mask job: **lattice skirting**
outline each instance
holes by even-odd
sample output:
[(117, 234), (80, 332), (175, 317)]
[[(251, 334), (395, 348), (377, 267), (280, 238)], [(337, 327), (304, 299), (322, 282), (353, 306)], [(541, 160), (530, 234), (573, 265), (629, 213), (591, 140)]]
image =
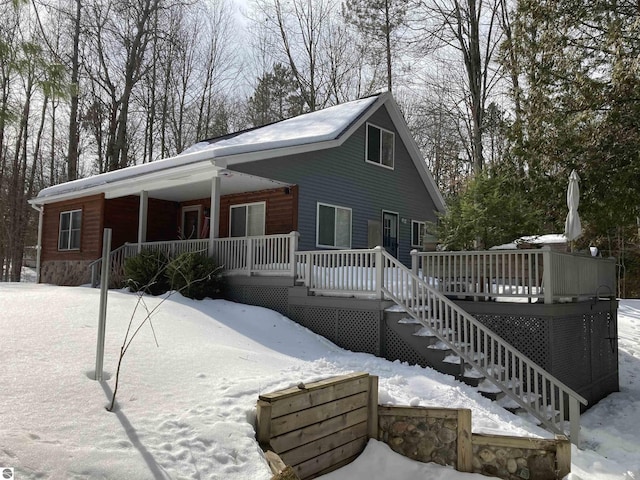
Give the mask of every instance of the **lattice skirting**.
[(380, 356), (381, 349), (380, 345), (381, 341), (380, 328), (381, 328), (382, 312), (378, 310), (346, 309), (327, 306), (289, 305), (289, 317), (307, 328), (331, 341), (341, 347), (352, 351), (369, 353)]
[(244, 304), (260, 306), (276, 311), (284, 315), (288, 315), (288, 287), (278, 286), (246, 285), (227, 285), (226, 296), (231, 300)]

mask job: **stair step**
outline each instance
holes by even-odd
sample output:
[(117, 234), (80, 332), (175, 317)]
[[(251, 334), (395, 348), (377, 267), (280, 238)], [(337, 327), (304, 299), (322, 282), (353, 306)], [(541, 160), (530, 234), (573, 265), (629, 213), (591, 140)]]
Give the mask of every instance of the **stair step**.
[(434, 332), (430, 328), (422, 326), (419, 330), (413, 333), (412, 335), (418, 337), (434, 337), (436, 336)]
[(405, 324), (422, 325), (422, 322), (412, 317), (409, 317), (401, 319), (397, 322), (400, 324)]
[(476, 370), (467, 368), (464, 373), (459, 379), (466, 384), (476, 388), (483, 382), (486, 381), (484, 376)]
[(464, 376), (468, 378), (474, 378), (483, 379), (485, 378), (483, 374), (474, 368), (470, 368), (465, 370)]
[(389, 307), (384, 310), (386, 312), (395, 312), (406, 313), (406, 309), (402, 306), (398, 304), (396, 304)]
[(482, 392), (491, 393), (501, 393), (502, 389), (497, 386), (493, 383), (486, 379), (484, 379), (478, 386), (478, 390)]
[[(446, 356), (443, 362), (448, 363), (457, 364), (461, 364), (462, 360), (460, 356), (453, 354)], [(475, 353), (472, 360), (477, 361), (481, 359), (484, 358), (484, 354), (480, 353)]]
[[(438, 342), (431, 345), (427, 346), (428, 349), (445, 351), (446, 350), (450, 350), (451, 348), (443, 342), (442, 341), (438, 341)], [(456, 363), (454, 362), (449, 362), (452, 363)]]

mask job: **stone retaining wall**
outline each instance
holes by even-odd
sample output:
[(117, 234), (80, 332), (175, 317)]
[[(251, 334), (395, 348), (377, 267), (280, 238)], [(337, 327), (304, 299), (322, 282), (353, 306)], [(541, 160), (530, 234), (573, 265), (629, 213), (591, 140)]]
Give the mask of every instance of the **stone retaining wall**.
[(471, 411), (466, 409), (454, 409), (415, 407), (386, 407), (380, 406), (378, 410), (379, 422), (379, 440), (385, 442), (396, 452), (414, 460), (452, 466), (459, 471), (477, 473), (509, 480), (544, 480), (561, 479), (570, 472), (570, 443), (566, 437), (558, 436), (554, 439), (527, 438), (506, 436), (471, 434)]

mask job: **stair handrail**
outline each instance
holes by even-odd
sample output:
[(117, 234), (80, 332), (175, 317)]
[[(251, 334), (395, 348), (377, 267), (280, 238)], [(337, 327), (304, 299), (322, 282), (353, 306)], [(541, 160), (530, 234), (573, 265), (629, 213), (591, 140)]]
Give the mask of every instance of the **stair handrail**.
[[(127, 255), (122, 253), (125, 250), (136, 244), (126, 243), (109, 252), (109, 260), (112, 270), (114, 269), (114, 261), (118, 261), (118, 266), (120, 267)], [(102, 261), (102, 256), (92, 262), (88, 265), (91, 271), (91, 287), (96, 288), (100, 285), (100, 272)]]
[[(562, 423), (569, 421), (569, 435), (572, 443), (579, 445), (580, 418), (580, 404), (587, 405), (587, 400), (534, 362), (441, 293), (381, 248), (376, 248), (378, 272), (383, 271), (378, 287), (386, 296), (405, 309), (410, 316), (434, 332), (435, 336), (461, 358), (461, 369), (466, 362), (554, 433), (565, 434)], [(517, 394), (508, 384), (515, 378), (530, 385), (525, 393), (521, 387)], [(532, 396), (542, 399), (542, 406), (535, 397), (535, 408), (531, 402)], [(433, 312), (445, 317), (434, 319)], [(500, 379), (504, 373), (507, 383)], [(569, 401), (565, 406), (565, 395)], [(552, 420), (559, 415), (559, 421)]]

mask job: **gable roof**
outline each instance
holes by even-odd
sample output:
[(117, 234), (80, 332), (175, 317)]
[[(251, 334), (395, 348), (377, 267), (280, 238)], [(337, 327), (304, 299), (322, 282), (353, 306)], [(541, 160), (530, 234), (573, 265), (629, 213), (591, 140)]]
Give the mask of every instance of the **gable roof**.
[(64, 183), (43, 189), (30, 203), (37, 205), (102, 193), (115, 195), (135, 194), (151, 185), (158, 187), (178, 178), (214, 176), (220, 171), (235, 164), (330, 148), (339, 146), (379, 108), (385, 105), (393, 122), (438, 210), (444, 212), (445, 206), (443, 198), (433, 179), (397, 105), (390, 93), (383, 93), (338, 105), (264, 126), (196, 143), (180, 154), (173, 157), (122, 169)]

